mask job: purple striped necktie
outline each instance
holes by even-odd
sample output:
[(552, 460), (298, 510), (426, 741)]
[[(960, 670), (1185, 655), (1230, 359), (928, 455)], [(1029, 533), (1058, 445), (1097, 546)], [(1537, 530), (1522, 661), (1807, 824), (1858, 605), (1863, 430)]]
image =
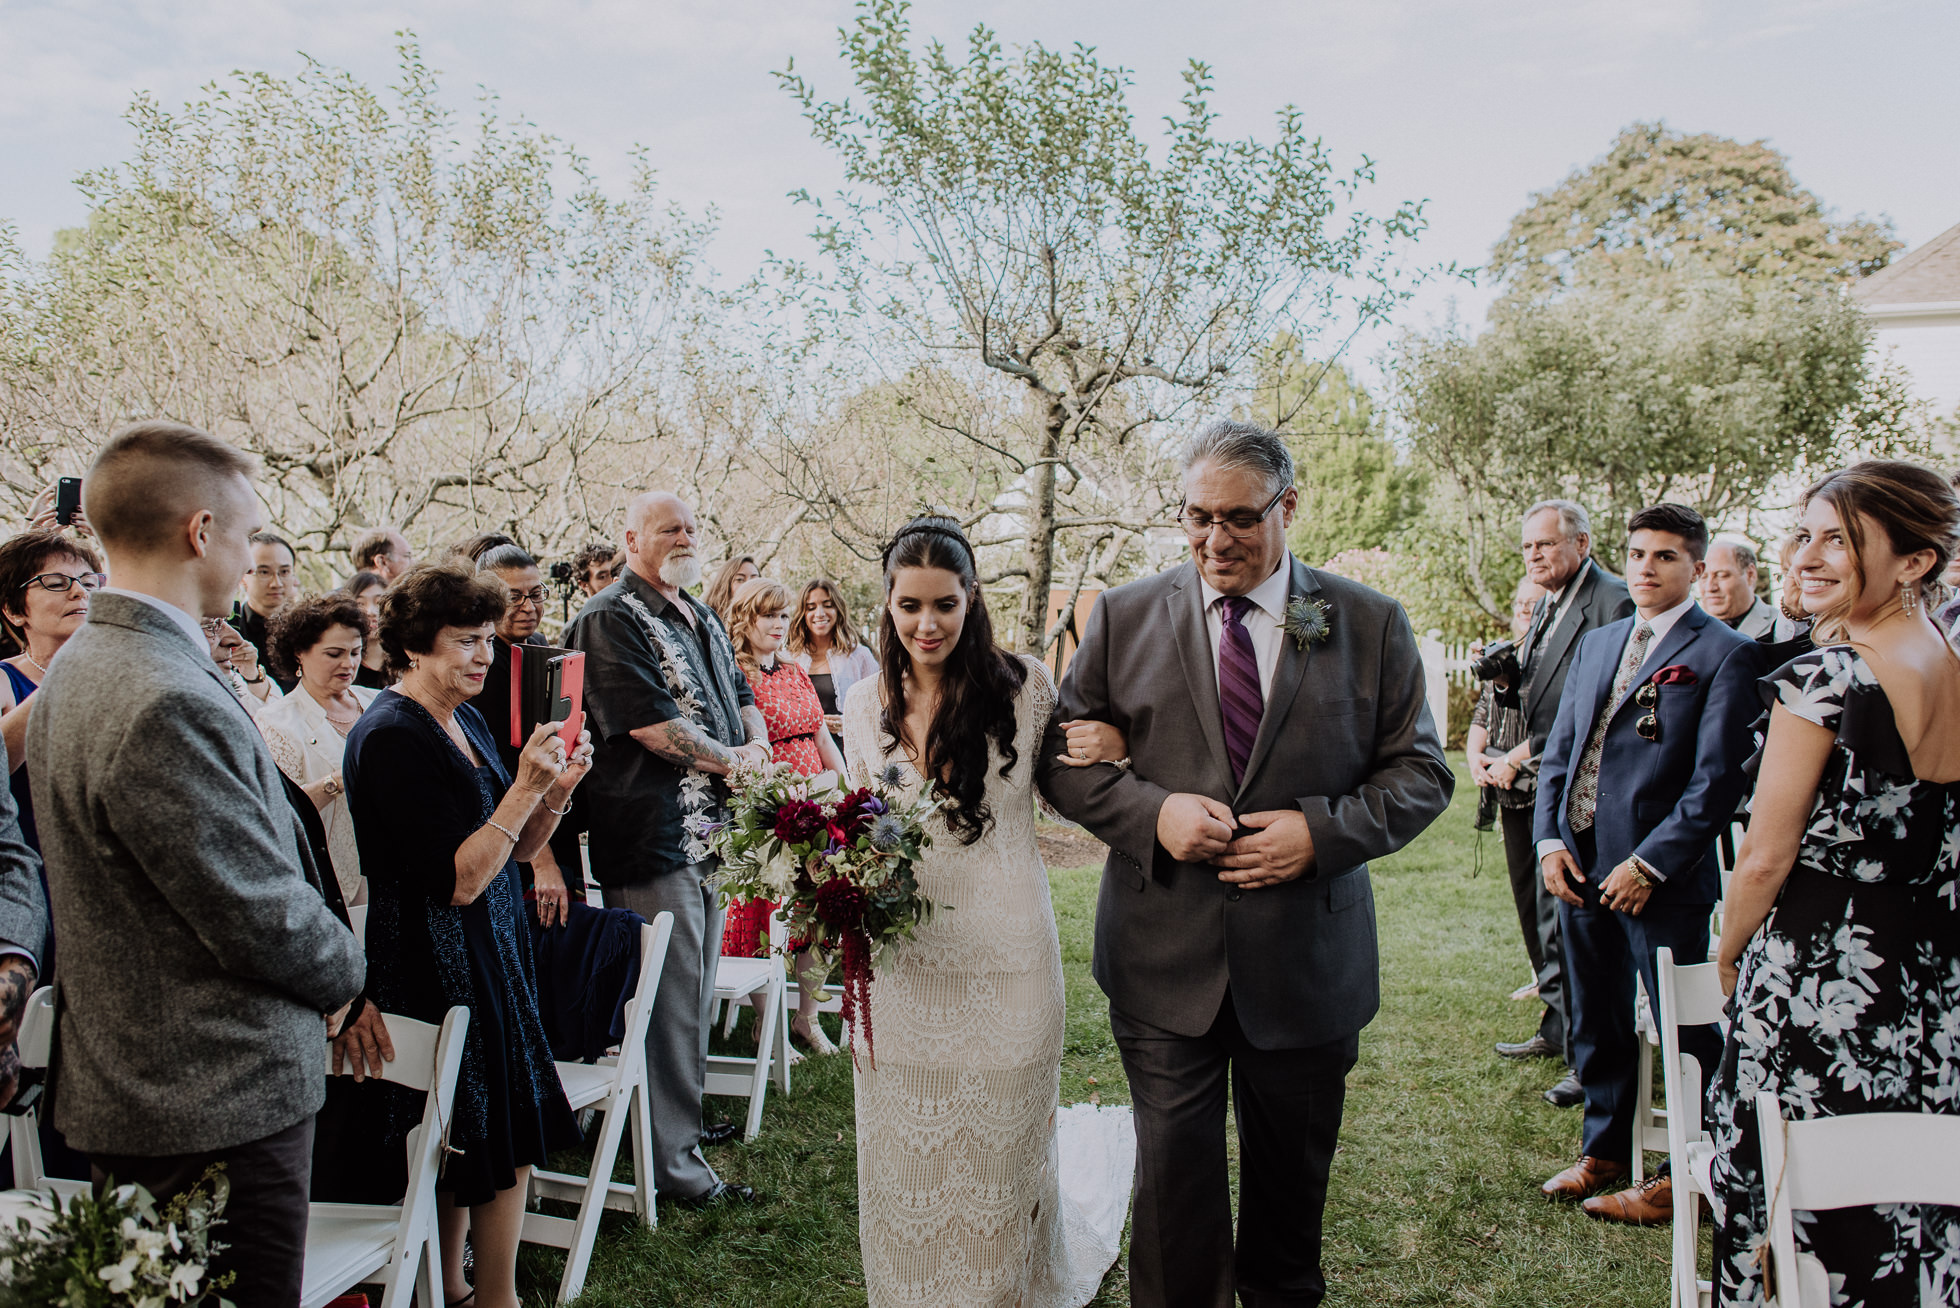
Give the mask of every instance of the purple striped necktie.
[(1263, 717), (1263, 699), (1258, 666), (1252, 640), (1241, 619), (1253, 603), (1248, 597), (1225, 597), (1221, 609), (1221, 638), (1218, 660), (1219, 687), (1224, 736), (1235, 784), (1241, 784)]

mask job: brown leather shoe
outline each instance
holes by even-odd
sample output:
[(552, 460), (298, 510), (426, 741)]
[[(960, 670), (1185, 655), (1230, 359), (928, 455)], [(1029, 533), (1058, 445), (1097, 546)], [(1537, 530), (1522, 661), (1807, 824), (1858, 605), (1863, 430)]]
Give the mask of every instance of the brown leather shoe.
[(1585, 1199), (1582, 1206), (1586, 1215), (1605, 1221), (1643, 1226), (1670, 1224), (1673, 1219), (1674, 1209), (1670, 1176), (1653, 1176), (1638, 1185), (1613, 1193)]
[(1629, 1168), (1627, 1164), (1585, 1155), (1573, 1166), (1564, 1170), (1543, 1184), (1541, 1190), (1548, 1198), (1571, 1201), (1581, 1200), (1617, 1185), (1628, 1175)]

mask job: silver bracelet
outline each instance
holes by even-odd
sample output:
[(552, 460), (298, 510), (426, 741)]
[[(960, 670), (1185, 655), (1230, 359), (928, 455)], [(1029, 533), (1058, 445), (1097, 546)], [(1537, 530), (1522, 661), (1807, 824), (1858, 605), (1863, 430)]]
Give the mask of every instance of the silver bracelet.
[(546, 811), (561, 819), (569, 813), (571, 806), (569, 799), (565, 810), (553, 809), (548, 802), (541, 797), (539, 802)]
[(499, 831), (514, 845), (521, 842), (519, 836), (497, 822), (493, 820), (487, 820), (486, 825)]

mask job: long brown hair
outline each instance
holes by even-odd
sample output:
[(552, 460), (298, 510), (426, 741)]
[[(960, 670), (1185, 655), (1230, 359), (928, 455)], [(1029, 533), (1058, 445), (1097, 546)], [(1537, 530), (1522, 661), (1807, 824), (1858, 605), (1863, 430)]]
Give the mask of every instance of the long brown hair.
[(759, 661), (750, 644), (750, 639), (754, 623), (763, 614), (777, 612), (790, 605), (791, 593), (786, 585), (773, 579), (759, 577), (744, 584), (728, 603), (725, 623), (738, 666), (752, 680), (760, 674)]
[(844, 599), (835, 582), (827, 578), (817, 577), (805, 582), (793, 613), (787, 643), (788, 650), (793, 654), (802, 654), (808, 651), (811, 637), (806, 618), (808, 600), (813, 593), (820, 590), (827, 594), (837, 615), (831, 635), (832, 651), (845, 656), (858, 647), (861, 641)]
[(1867, 519), (1884, 531), (1894, 553), (1903, 556), (1930, 549), (1936, 555), (1933, 565), (1917, 584), (1914, 598), (1927, 606), (1938, 602), (1942, 573), (1960, 545), (1960, 499), (1945, 476), (1915, 463), (1893, 460), (1865, 460), (1825, 476), (1806, 490), (1797, 505), (1800, 513), (1815, 499), (1821, 499), (1837, 510), (1846, 547), (1859, 582), (1858, 595), (1850, 596), (1815, 617), (1814, 633), (1819, 644), (1842, 643), (1849, 639), (1847, 622), (1852, 606), (1868, 586), (1863, 563)]
[(910, 662), (891, 615), (889, 599), (895, 571), (910, 567), (941, 569), (959, 577), (970, 604), (958, 641), (948, 658), (937, 705), (925, 737), (919, 773), (946, 802), (941, 813), (963, 844), (971, 845), (989, 829), (994, 818), (984, 798), (990, 739), (1002, 757), (1000, 775), (1005, 778), (1017, 761), (1015, 700), (1029, 673), (1026, 665), (996, 645), (991, 620), (978, 582), (973, 549), (955, 519), (928, 514), (915, 518), (898, 531), (883, 556), (886, 603), (881, 606), (880, 643), (888, 655), (880, 664), (883, 698), (881, 731), (895, 745), (901, 741), (906, 708), (906, 678)]
[(752, 555), (733, 556), (717, 569), (704, 591), (703, 602), (723, 620), (724, 626), (732, 628), (730, 609), (736, 590), (736, 575), (744, 563), (759, 568)]

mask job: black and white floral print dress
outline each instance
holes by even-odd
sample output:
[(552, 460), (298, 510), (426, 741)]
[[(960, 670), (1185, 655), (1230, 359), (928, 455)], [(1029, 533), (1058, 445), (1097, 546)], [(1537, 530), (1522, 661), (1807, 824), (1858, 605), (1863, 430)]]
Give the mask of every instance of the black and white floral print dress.
[[(1714, 1241), (1718, 1304), (1757, 1305), (1765, 1298), (1757, 1250), (1767, 1234), (1766, 1198), (1754, 1102), (1759, 1090), (1774, 1092), (1789, 1119), (1876, 1112), (1960, 1113), (1960, 912), (1956, 912), (1956, 878), (1960, 876), (1960, 784), (1917, 781), (1890, 704), (1868, 663), (1849, 646), (1833, 646), (1802, 655), (1762, 680), (1765, 701), (1837, 732), (1796, 862), (1767, 921), (1742, 954), (1723, 1061), (1710, 1091), (1710, 1130), (1717, 1150), (1712, 1180), (1727, 1209)], [(1797, 1246), (1815, 1253), (1831, 1273), (1832, 1305), (1960, 1305), (1960, 1208), (1887, 1205), (1796, 1214)]]

